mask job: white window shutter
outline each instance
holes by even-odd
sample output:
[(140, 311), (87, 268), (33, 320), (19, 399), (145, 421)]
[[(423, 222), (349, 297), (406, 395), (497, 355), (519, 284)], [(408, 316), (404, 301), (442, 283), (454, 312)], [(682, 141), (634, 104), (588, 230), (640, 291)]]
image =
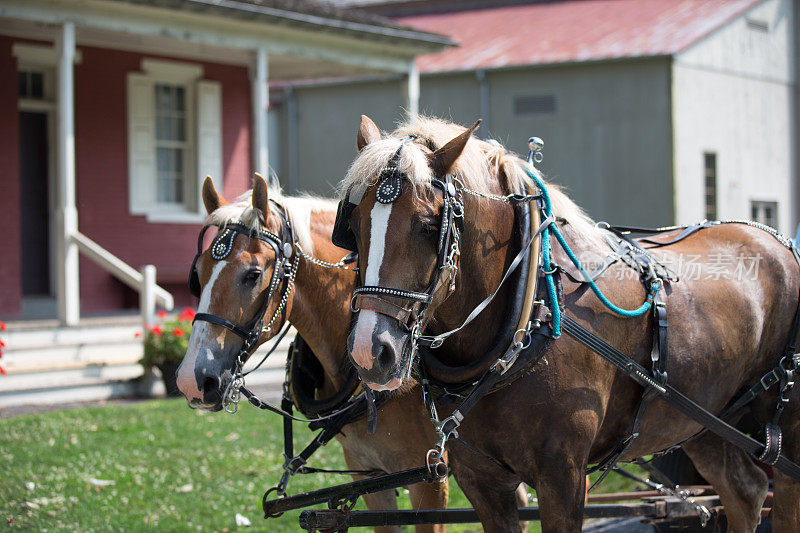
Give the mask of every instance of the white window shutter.
[(129, 209), (132, 214), (144, 214), (155, 202), (156, 164), (155, 149), (154, 98), (154, 84), (152, 79), (139, 73), (128, 73), (127, 80), (128, 147), (129, 173)]
[(214, 81), (202, 80), (197, 82), (196, 96), (197, 100), (197, 140), (198, 210), (202, 209), (201, 188), (202, 180), (208, 175), (212, 176), (218, 191), (223, 183), (222, 140), (221, 83)]

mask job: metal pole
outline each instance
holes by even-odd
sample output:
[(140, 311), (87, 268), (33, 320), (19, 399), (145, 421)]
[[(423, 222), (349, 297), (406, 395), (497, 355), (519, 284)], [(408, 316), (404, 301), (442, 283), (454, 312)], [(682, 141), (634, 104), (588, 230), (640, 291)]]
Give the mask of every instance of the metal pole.
[(259, 47), (256, 51), (255, 61), (251, 71), (252, 89), (252, 108), (251, 112), (253, 117), (253, 170), (268, 178), (269, 165), (268, 150), (268, 128), (267, 119), (269, 97), (268, 90), (268, 55), (266, 47)]
[(490, 87), (488, 78), (486, 74), (485, 70), (481, 69), (476, 71), (476, 76), (479, 86), (479, 104), (480, 116), (483, 120), (481, 131), (482, 132), (481, 137), (485, 138), (485, 139), (490, 137), (491, 120), (490, 97)]
[(298, 167), (299, 163), (298, 154), (298, 117), (296, 95), (294, 88), (290, 86), (285, 89), (286, 100), (287, 128), (288, 185), (289, 193), (294, 195), (297, 191), (298, 185)]
[(57, 173), (58, 177), (56, 222), (57, 228), (57, 299), (59, 320), (66, 325), (76, 325), (80, 317), (79, 269), (79, 256), (78, 247), (71, 237), (78, 232), (78, 217), (75, 199), (75, 181), (74, 95), (73, 67), (75, 52), (75, 30), (73, 22), (64, 22), (57, 44), (59, 53), (58, 74), (57, 151), (58, 166)]
[(406, 106), (409, 118), (415, 118), (419, 113), (420, 87), (420, 81), (419, 72), (415, 62), (413, 60), (409, 63), (406, 81)]
[(156, 301), (156, 296), (155, 292), (156, 286), (156, 267), (153, 265), (146, 265), (141, 268), (142, 278), (142, 285), (140, 289), (140, 307), (143, 323), (146, 328), (153, 325), (155, 321)]

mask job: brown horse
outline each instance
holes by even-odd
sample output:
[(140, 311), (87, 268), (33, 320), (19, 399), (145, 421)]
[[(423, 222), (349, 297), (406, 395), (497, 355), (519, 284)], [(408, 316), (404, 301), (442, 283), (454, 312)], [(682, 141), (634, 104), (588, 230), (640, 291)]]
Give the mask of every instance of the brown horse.
[[(347, 253), (331, 244), (330, 235), (336, 212), (335, 203), (322, 199), (283, 197), (278, 190), (269, 190), (263, 178), (256, 176), (253, 189), (230, 205), (217, 193), (209, 177), (203, 185), (203, 200), (209, 215), (209, 223), (223, 228), (230, 223), (241, 223), (250, 228), (278, 233), (281, 227), (268, 198), (285, 210), (297, 239), (295, 253), (301, 253), (293, 292), (288, 303), (288, 319), (307, 342), (324, 369), (324, 382), (320, 391), (320, 398), (329, 398), (343, 388), (346, 340), (350, 322), (349, 297), (355, 287), (356, 277), (352, 270), (326, 267), (311, 261), (311, 257), (330, 263), (337, 261)], [(349, 468), (356, 470), (380, 470), (391, 472), (420, 466), (435, 437), (418, 394), (405, 394), (392, 399), (379, 410), (377, 431), (369, 436), (364, 420), (344, 426), (338, 438)], [(226, 260), (216, 262), (207, 249), (198, 259), (197, 266), (202, 291), (198, 312), (214, 314), (237, 324), (250, 320), (262, 307), (275, 263), (275, 254), (270, 246), (259, 240), (240, 235)], [(197, 322), (193, 327), (187, 351), (178, 372), (178, 386), (192, 406), (219, 411), (223, 391), (229, 381), (242, 340), (227, 329), (209, 322)], [(433, 484), (421, 483), (408, 487), (413, 508), (446, 508), (448, 487), (446, 482)], [(369, 509), (396, 509), (396, 498), (393, 490), (364, 497)], [(419, 526), (416, 531), (445, 531), (441, 526)], [(271, 316), (278, 304), (277, 300), (267, 307), (266, 316)], [(399, 528), (375, 528), (379, 531), (399, 531)]]
[[(342, 184), (342, 191), (362, 190), (364, 195), (347, 219), (359, 251), (361, 284), (424, 293), (436, 285), (424, 316), (426, 331), (436, 334), (455, 328), (496, 287), (518, 250), (513, 246), (514, 212), (510, 204), (492, 196), (526, 191), (525, 162), (499, 146), (477, 140), (457, 125), (423, 117), (385, 136), (364, 116), (357, 137), (360, 151)], [(512, 531), (518, 528), (514, 489), (521, 480), (537, 489), (543, 531), (580, 531), (587, 465), (599, 461), (629, 434), (643, 388), (570, 336), (558, 338), (534, 367), (510, 385), (484, 397), (462, 422), (458, 434), (472, 449), (457, 441), (447, 444), (454, 473), (488, 531)], [(669, 383), (711, 412), (720, 413), (727, 403), (776, 365), (787, 343), (798, 302), (800, 275), (792, 252), (765, 231), (742, 224), (721, 224), (699, 231), (675, 244), (651, 249), (652, 254), (669, 265), (691, 263), (693, 272), (663, 289), (669, 316), (667, 369)], [(753, 531), (767, 491), (767, 477), (747, 454), (713, 434), (706, 433), (682, 446), (701, 473), (719, 491), (731, 531)], [(384, 313), (361, 309), (348, 339), (351, 356), (365, 382), (377, 390), (403, 386), (411, 354), (412, 328)], [(585, 284), (563, 279), (566, 314), (648, 368), (654, 331), (650, 314), (625, 319), (606, 308)], [(479, 361), (508, 317), (504, 311), (512, 296), (507, 285), (468, 327), (448, 338), (425, 365), (430, 376), (445, 381)], [(683, 442), (702, 428), (658, 398), (646, 407), (637, 438), (621, 459), (630, 460)], [(444, 196), (432, 182), (451, 174), (463, 201), (464, 216), (454, 290), (437, 290), (445, 274), (437, 274), (437, 237)], [(610, 233), (596, 226), (558, 187), (547, 185), (560, 231), (578, 257), (605, 257), (612, 252), (604, 238)], [(596, 282), (615, 304), (630, 310), (639, 306), (646, 296), (641, 280), (618, 260)], [(774, 480), (775, 501), (771, 519), (775, 531), (800, 531), (800, 484), (777, 471)], [(800, 460), (800, 420), (796, 390), (781, 419), (786, 457)], [(375, 189), (390, 160), (402, 175), (402, 189), (395, 198)], [(774, 388), (750, 404), (753, 415), (762, 425), (771, 419), (778, 398)], [(744, 275), (720, 272), (718, 257), (758, 259), (757, 268)], [(384, 294), (381, 299), (419, 312), (418, 303)], [(554, 261), (561, 266), (573, 266), (561, 248), (555, 244)]]

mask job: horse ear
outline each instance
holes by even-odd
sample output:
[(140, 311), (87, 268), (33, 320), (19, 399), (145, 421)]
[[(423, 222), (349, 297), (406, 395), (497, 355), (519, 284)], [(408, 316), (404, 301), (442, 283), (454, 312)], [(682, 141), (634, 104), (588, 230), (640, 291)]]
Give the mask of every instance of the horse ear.
[(260, 211), (262, 218), (262, 222), (266, 224), (269, 213), (268, 188), (266, 180), (259, 174), (255, 172), (252, 196), (252, 204), (254, 208)]
[(371, 119), (365, 115), (362, 115), (360, 124), (357, 135), (357, 148), (359, 152), (367, 145), (380, 139), (381, 135), (379, 129)]
[(478, 119), (470, 128), (466, 129), (463, 133), (452, 139), (446, 144), (434, 152), (429, 156), (431, 168), (434, 170), (435, 174), (441, 176), (449, 173), (456, 161), (463, 151), (472, 134), (480, 124), (482, 120)]
[(204, 205), (208, 214), (210, 214), (221, 206), (223, 205), (227, 205), (227, 201), (220, 195), (219, 195), (214, 186), (211, 176), (206, 176), (202, 189), (202, 197)]

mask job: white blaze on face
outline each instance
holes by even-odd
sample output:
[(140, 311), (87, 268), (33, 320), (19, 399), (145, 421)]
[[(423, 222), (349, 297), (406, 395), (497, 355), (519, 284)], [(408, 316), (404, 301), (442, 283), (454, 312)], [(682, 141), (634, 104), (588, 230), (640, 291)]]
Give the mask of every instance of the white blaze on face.
[[(206, 341), (209, 331), (209, 323), (199, 320), (192, 328), (186, 354), (178, 369), (177, 378), (177, 386), (188, 400), (197, 399), (202, 399), (202, 393), (198, 387), (195, 372), (198, 360), (202, 362), (213, 359), (213, 353)], [(223, 260), (214, 265), (210, 279), (203, 289), (198, 309), (198, 313), (207, 313), (210, 306), (213, 287), (221, 272), (228, 263)]]
[[(370, 229), (370, 236), (368, 260), (365, 275), (365, 285), (372, 286), (379, 286), (379, 272), (383, 262), (389, 220), (393, 204), (384, 204), (376, 201), (370, 213), (371, 224)], [(367, 370), (371, 369), (373, 364), (372, 353), (372, 335), (377, 323), (377, 312), (370, 310), (364, 309), (359, 311), (354, 330), (354, 337), (352, 353), (353, 360), (361, 367)]]

